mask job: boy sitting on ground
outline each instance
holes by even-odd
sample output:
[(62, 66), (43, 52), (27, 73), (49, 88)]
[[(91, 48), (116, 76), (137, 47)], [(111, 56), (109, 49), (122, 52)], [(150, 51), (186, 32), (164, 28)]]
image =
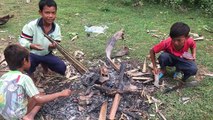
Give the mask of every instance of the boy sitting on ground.
[(29, 120), (33, 120), (36, 114), (39, 110), (40, 109), (42, 104), (53, 100), (59, 97), (66, 97), (71, 95), (71, 90), (67, 89), (63, 90), (63, 91), (51, 94), (46, 95), (42, 94), (40, 94), (38, 90), (34, 84), (31, 78), (23, 73), (29, 69), (31, 64), (29, 58), (29, 51), (25, 48), (17, 44), (13, 44), (8, 46), (7, 46), (4, 52), (5, 59), (8, 64), (10, 70), (9, 72), (4, 74), (0, 79), (0, 113), (5, 119), (9, 120), (18, 119)]
[[(19, 39), (19, 43), (26, 48), (30, 49), (30, 57), (31, 65), (29, 70), (27, 71), (29, 76), (36, 82), (36, 80), (33, 74), (37, 67), (37, 66), (41, 64), (44, 69), (45, 74), (46, 73), (48, 72), (48, 68), (53, 71), (62, 75), (65, 75), (66, 67), (65, 63), (57, 56), (53, 54), (52, 50), (56, 48), (55, 42), (60, 42), (62, 40), (60, 27), (59, 26), (55, 21), (57, 13), (57, 5), (55, 1), (53, 0), (40, 0), (38, 6), (39, 4), (39, 13), (41, 17), (26, 24), (23, 28)], [(55, 40), (54, 44), (50, 42), (43, 34), (44, 33), (46, 34)]]

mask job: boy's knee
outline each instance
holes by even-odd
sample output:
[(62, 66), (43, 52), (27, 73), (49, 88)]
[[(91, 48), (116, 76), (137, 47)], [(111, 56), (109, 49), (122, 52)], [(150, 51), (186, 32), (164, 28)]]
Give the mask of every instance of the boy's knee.
[(65, 75), (66, 67), (66, 66), (64, 63), (59, 65), (58, 66), (56, 69), (56, 73), (57, 72), (62, 75)]
[(193, 75), (195, 75), (197, 73), (198, 69), (197, 67), (193, 67), (192, 70)]
[(170, 58), (170, 54), (165, 52), (164, 51), (161, 55), (160, 53), (159, 59), (158, 57), (159, 61), (163, 61), (169, 59)]
[(188, 71), (190, 75), (195, 75), (197, 73), (198, 69), (196, 66), (191, 66), (189, 70)]

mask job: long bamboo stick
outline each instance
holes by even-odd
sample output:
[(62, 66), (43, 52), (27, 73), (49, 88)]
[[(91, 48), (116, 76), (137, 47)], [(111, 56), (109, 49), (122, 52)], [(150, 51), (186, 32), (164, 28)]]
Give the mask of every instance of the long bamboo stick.
[(55, 40), (48, 36), (47, 34), (43, 33), (46, 38), (52, 43), (54, 43), (54, 41), (56, 43), (56, 47), (63, 56), (69, 61), (80, 74), (83, 74), (87, 72), (88, 71), (89, 71), (86, 67), (71, 55), (59, 44), (56, 42), (55, 41)]
[(114, 120), (115, 118), (116, 113), (121, 99), (123, 97), (118, 93), (117, 93), (114, 98), (112, 106), (110, 111), (109, 120)]
[(102, 105), (99, 116), (99, 119), (97, 120), (106, 120), (107, 112), (107, 104), (108, 104), (106, 100)]

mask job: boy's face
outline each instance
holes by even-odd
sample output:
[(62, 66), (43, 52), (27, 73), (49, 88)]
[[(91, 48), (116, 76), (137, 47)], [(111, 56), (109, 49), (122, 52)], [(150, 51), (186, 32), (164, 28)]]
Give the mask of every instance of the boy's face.
[(44, 24), (52, 24), (54, 21), (56, 17), (56, 8), (54, 6), (48, 7), (49, 6), (44, 6), (43, 10), (41, 11), (39, 11), (39, 12), (43, 19)]
[(181, 37), (172, 38), (172, 42), (176, 50), (178, 50), (182, 49), (187, 38), (188, 37), (183, 36), (179, 36)]

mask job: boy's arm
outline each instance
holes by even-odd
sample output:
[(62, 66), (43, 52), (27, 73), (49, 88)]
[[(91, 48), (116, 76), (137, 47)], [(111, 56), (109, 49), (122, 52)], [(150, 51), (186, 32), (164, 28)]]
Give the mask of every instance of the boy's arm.
[(34, 96), (33, 95), (33, 100), (34, 98), (37, 102), (43, 104), (41, 103), (45, 103), (51, 101), (52, 101), (60, 97), (66, 97), (71, 95), (71, 90), (67, 89), (63, 90), (63, 91), (51, 94), (44, 95), (38, 94)]
[(193, 39), (190, 45), (190, 48), (192, 56), (193, 56), (194, 60), (196, 59), (196, 43)]
[(21, 34), (19, 38), (19, 42), (22, 46), (30, 49), (31, 44), (33, 40), (33, 31), (31, 26), (29, 23), (25, 25), (24, 26), (22, 29), (22, 30)]
[(51, 94), (45, 95), (43, 95), (39, 94), (39, 92), (35, 85), (34, 84), (32, 80), (29, 76), (25, 75), (23, 75), (22, 78), (21, 77), (23, 83), (22, 83), (25, 90), (28, 96), (31, 97), (37, 101), (37, 102), (42, 104), (43, 103), (51, 101), (59, 97), (65, 97), (71, 95), (71, 90), (67, 89), (63, 90), (63, 91)]
[(34, 36), (33, 32), (33, 28), (31, 23), (26, 24), (23, 28), (22, 31), (22, 32), (19, 38), (19, 43), (22, 44), (20, 45), (29, 49), (42, 50), (43, 50), (42, 46), (38, 44), (34, 44), (32, 43), (33, 39), (33, 34)]
[(195, 48), (191, 48), (191, 52), (194, 59), (195, 61), (196, 57), (196, 46)]

